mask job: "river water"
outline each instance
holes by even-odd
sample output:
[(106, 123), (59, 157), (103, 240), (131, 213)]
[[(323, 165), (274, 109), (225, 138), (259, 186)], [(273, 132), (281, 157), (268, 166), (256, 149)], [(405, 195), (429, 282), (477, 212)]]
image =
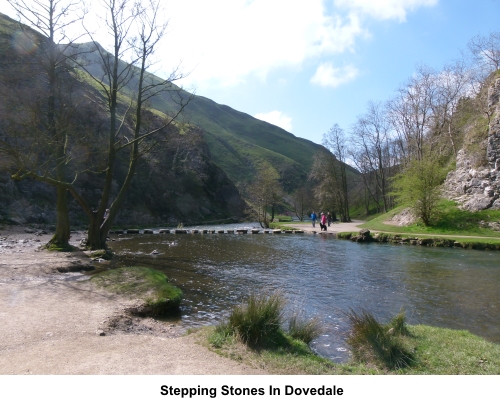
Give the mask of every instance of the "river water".
[[(303, 310), (305, 316), (318, 316), (325, 327), (324, 335), (312, 342), (311, 347), (319, 354), (338, 362), (348, 359), (348, 349), (344, 339), (347, 328), (344, 312), (351, 308), (371, 310), (379, 320), (384, 322), (404, 308), (409, 324), (426, 324), (457, 329), (465, 329), (500, 344), (500, 253), (496, 252), (386, 244), (361, 244), (336, 239), (331, 236), (304, 234), (259, 234), (255, 235), (223, 234), (165, 234), (141, 235), (124, 235), (109, 244), (121, 257), (119, 265), (143, 265), (163, 271), (172, 283), (183, 290), (184, 296), (180, 317), (176, 320), (186, 327), (215, 324), (226, 318), (231, 308), (246, 298), (250, 292), (281, 289), (289, 300), (288, 311)], [(234, 224), (216, 228), (235, 229)], [(159, 255), (150, 255), (153, 250), (160, 251)]]

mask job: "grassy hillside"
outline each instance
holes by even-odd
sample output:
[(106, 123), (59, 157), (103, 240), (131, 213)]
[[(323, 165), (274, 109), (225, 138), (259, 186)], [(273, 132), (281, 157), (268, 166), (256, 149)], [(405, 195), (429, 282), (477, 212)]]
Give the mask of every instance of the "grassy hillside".
[[(234, 184), (213, 161), (205, 139), (195, 126), (173, 124), (147, 140), (158, 144), (139, 159), (135, 174), (119, 215), (116, 219), (115, 224), (164, 224), (177, 225), (180, 221), (186, 224), (217, 220), (237, 220), (243, 217), (246, 206)], [(28, 180), (12, 182), (9, 175), (20, 168), (7, 146), (12, 144), (27, 145), (37, 140), (28, 124), (22, 116), (22, 106), (28, 105), (28, 114), (44, 116), (44, 109), (35, 110), (25, 101), (39, 96), (42, 105), (47, 92), (40, 88), (46, 79), (43, 69), (36, 69), (43, 64), (42, 44), (47, 40), (41, 35), (0, 13), (0, 142), (0, 205), (0, 220), (18, 218), (20, 223), (35, 222), (53, 223), (55, 219), (53, 186)], [(105, 148), (108, 117), (103, 90), (85, 71), (69, 70), (60, 87), (71, 92), (60, 91), (62, 101), (69, 94), (79, 103), (70, 121), (75, 126), (66, 146), (69, 159), (66, 169), (67, 177), (72, 179), (91, 206), (97, 206), (103, 182), (102, 174), (106, 164)], [(117, 156), (114, 179), (116, 185), (113, 194), (123, 182), (128, 169), (128, 150), (123, 149)], [(78, 204), (71, 197), (69, 201), (71, 221), (72, 225), (84, 223), (86, 218)], [(131, 103), (127, 95), (128, 88), (118, 95), (118, 117), (123, 119)], [(38, 170), (37, 161), (26, 145), (20, 148), (21, 156)], [(144, 116), (152, 123), (164, 114), (150, 106), (149, 111), (144, 111)], [(126, 119), (122, 130), (122, 134), (130, 134), (130, 121)], [(99, 76), (99, 69), (90, 72), (95, 76)], [(38, 153), (44, 158), (44, 150)], [(14, 137), (10, 134), (25, 134)], [(49, 164), (48, 172), (54, 168)], [(46, 141), (42, 146), (50, 146)]]
[[(203, 129), (214, 163), (223, 169), (231, 180), (241, 187), (251, 182), (256, 172), (260, 169), (272, 166), (280, 176), (282, 184), (287, 191), (293, 190), (305, 180), (312, 164), (313, 155), (324, 147), (305, 139), (299, 138), (288, 132), (276, 126), (257, 119), (247, 114), (235, 110), (228, 106), (219, 104), (205, 97), (192, 95), (172, 85), (172, 92), (161, 94), (150, 99), (151, 108), (170, 114), (177, 110), (179, 99), (185, 99), (192, 98), (180, 117), (181, 121), (197, 126)], [(96, 53), (85, 53), (86, 69), (97, 77), (102, 75)], [(133, 92), (136, 86), (136, 80), (132, 78), (123, 92)], [(152, 83), (159, 83), (162, 79), (149, 73), (148, 78)], [(87, 50), (91, 49), (91, 44), (80, 45)]]

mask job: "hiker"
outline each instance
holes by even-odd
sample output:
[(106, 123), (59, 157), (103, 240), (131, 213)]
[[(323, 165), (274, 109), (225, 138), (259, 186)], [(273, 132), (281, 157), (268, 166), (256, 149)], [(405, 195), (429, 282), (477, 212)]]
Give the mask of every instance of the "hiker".
[(322, 212), (321, 214), (320, 227), (322, 231), (326, 231), (327, 229), (326, 222), (327, 224), (327, 219), (326, 215)]
[(317, 221), (317, 216), (314, 210), (311, 215), (312, 225), (314, 227), (315, 227), (316, 219)]

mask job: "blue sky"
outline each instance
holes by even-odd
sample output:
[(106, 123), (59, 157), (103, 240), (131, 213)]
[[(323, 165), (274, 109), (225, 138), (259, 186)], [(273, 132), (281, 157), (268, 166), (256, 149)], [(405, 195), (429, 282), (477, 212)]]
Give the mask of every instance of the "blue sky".
[[(500, 30), (500, 0), (209, 0), (170, 0), (165, 3), (165, 17), (169, 19), (168, 33), (157, 57), (160, 63), (156, 67), (156, 74), (162, 76), (181, 61), (183, 70), (190, 73), (181, 84), (187, 89), (194, 89), (197, 94), (278, 125), (297, 136), (320, 143), (323, 134), (336, 122), (347, 131), (359, 115), (364, 114), (368, 100), (385, 101), (392, 97), (396, 88), (411, 76), (419, 63), (438, 69), (459, 56), (473, 36)], [(90, 1), (91, 11), (87, 17), (87, 24), (99, 21), (93, 13), (99, 13), (98, 1)], [(0, 0), (1, 11), (15, 17), (9, 10), (5, 0)], [(106, 47), (106, 38), (98, 35), (97, 40)]]
[[(189, 22), (197, 1), (181, 0), (182, 6), (170, 0), (171, 36), (177, 37), (180, 31), (192, 39), (194, 49), (200, 46), (198, 59), (190, 52), (178, 55), (188, 69), (198, 63), (184, 85), (196, 87), (196, 93), (254, 116), (261, 117), (285, 128), (295, 135), (320, 143), (323, 134), (336, 122), (347, 131), (359, 115), (364, 113), (368, 100), (383, 101), (392, 97), (397, 87), (413, 74), (416, 65), (422, 63), (438, 69), (459, 56), (471, 37), (500, 29), (500, 0), (392, 0), (284, 1), (276, 0), (232, 1), (214, 0), (203, 11), (201, 20), (196, 18), (193, 26)], [(192, 35), (187, 32), (189, 27), (194, 27)], [(213, 29), (217, 35), (209, 34)]]

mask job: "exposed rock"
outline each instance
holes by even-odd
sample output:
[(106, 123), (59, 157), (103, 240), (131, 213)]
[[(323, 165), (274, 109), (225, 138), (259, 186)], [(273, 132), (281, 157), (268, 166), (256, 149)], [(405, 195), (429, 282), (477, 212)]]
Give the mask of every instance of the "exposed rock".
[(500, 101), (499, 103), (500, 95), (500, 79), (496, 79), (493, 85), (489, 88), (488, 101), (488, 106), (492, 114), (488, 139), (487, 157), (490, 168), (497, 171), (500, 171)]
[(411, 208), (407, 208), (403, 210), (398, 214), (394, 215), (391, 220), (391, 222), (395, 223), (399, 226), (407, 226), (412, 224), (416, 222), (416, 217), (413, 212)]
[(357, 242), (361, 243), (362, 242), (370, 242), (374, 240), (370, 233), (370, 230), (366, 229), (363, 229), (359, 231), (358, 235), (351, 236), (351, 240)]
[(473, 167), (471, 160), (464, 150), (460, 150), (457, 155), (456, 170), (449, 173), (443, 187), (446, 198), (456, 201), (462, 208), (474, 212), (490, 208), (495, 209), (500, 209), (500, 105), (499, 101), (500, 87), (500, 79), (496, 79), (494, 83), (489, 90), (489, 108), (492, 113), (488, 135), (487, 154), (488, 167)]

